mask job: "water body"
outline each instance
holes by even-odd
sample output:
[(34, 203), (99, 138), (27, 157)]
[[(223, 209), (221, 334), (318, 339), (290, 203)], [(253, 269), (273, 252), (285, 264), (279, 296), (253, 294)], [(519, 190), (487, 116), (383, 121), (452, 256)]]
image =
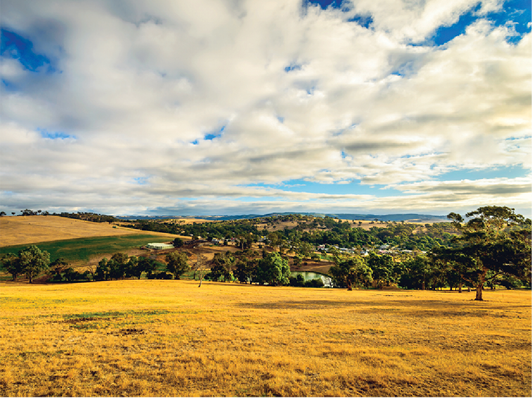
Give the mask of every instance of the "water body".
[(333, 287), (333, 283), (331, 278), (328, 276), (321, 274), (309, 271), (294, 271), (290, 273), (292, 277), (296, 277), (298, 275), (302, 275), (305, 281), (307, 281), (317, 279), (321, 279), (324, 285), (324, 287)]

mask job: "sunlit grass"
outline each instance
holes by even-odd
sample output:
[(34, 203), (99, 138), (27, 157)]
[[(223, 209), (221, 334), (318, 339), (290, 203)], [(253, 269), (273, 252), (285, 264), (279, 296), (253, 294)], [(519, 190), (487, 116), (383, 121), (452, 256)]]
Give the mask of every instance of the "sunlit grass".
[(473, 302), (474, 293), (403, 291), (348, 291), (335, 289), (278, 288), (204, 282), (200, 289), (194, 281), (134, 280), (65, 285), (24, 285), (0, 284), (0, 395), (5, 396), (179, 396), (202, 395), (229, 396), (413, 396), (531, 396), (531, 342), (530, 291), (485, 291), (485, 302)]

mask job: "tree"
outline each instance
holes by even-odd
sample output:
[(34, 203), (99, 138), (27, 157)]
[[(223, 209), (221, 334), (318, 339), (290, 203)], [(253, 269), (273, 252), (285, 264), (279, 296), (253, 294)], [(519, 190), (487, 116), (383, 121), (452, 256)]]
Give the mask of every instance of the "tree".
[(173, 252), (166, 255), (167, 266), (166, 267), (167, 271), (173, 274), (175, 279), (180, 279), (180, 276), (191, 269), (188, 264), (188, 258), (186, 254), (182, 252)]
[(6, 213), (3, 211), (0, 212), (0, 217), (6, 216)]
[(28, 278), (30, 283), (33, 283), (33, 279), (37, 276), (43, 271), (47, 270), (49, 266), (50, 261), (50, 257), (49, 253), (45, 251), (41, 251), (37, 246), (32, 245), (24, 249), (19, 252), (19, 260), (24, 272)]
[(222, 276), (224, 281), (231, 281), (232, 268), (235, 263), (236, 259), (232, 256), (230, 252), (224, 253), (215, 253), (212, 263), (211, 271), (209, 275), (211, 280), (217, 281)]
[(175, 248), (179, 248), (183, 246), (184, 243), (182, 239), (180, 238), (175, 238), (172, 242), (172, 243)]
[(7, 255), (3, 256), (0, 261), (1, 265), (1, 269), (2, 269), (11, 274), (14, 282), (18, 276), (24, 273), (24, 269), (22, 265), (18, 256), (12, 253), (8, 253)]
[(372, 277), (378, 288), (382, 288), (384, 284), (389, 285), (390, 282), (393, 282), (394, 260), (390, 255), (379, 255), (371, 251), (367, 260), (367, 265), (371, 268), (372, 272)]
[(155, 260), (145, 257), (140, 257), (139, 259), (133, 275), (134, 276), (138, 277), (138, 279), (140, 279), (143, 272), (145, 272), (149, 275), (151, 275), (155, 270), (157, 266)]
[(425, 290), (429, 283), (431, 278), (430, 265), (426, 256), (420, 255), (416, 255), (415, 257), (407, 259), (403, 263), (405, 270), (399, 281), (399, 286), (411, 289), (418, 289)]
[(358, 257), (353, 257), (343, 260), (338, 260), (337, 265), (331, 267), (329, 271), (335, 284), (342, 287), (346, 287), (350, 292), (354, 287), (363, 286), (369, 286), (373, 281), (371, 268), (368, 267), (363, 259), (357, 256)]
[(239, 258), (236, 264), (234, 274), (239, 282), (245, 283), (249, 282), (251, 284), (255, 275), (258, 262), (257, 260), (244, 258)]
[(136, 256), (130, 256), (126, 266), (126, 274), (125, 272), (126, 277), (132, 277), (132, 276), (140, 278), (142, 272), (141, 270), (139, 274), (138, 264), (139, 260)]
[(117, 279), (124, 278), (128, 269), (129, 256), (124, 253), (115, 253), (111, 258), (107, 265), (108, 265), (109, 269), (109, 277), (112, 279)]
[(283, 259), (278, 252), (273, 252), (268, 254), (267, 254), (265, 258), (259, 260), (256, 271), (256, 279), (260, 284), (267, 283), (270, 285), (278, 285), (289, 284), (290, 270), (287, 260)]
[(108, 280), (110, 271), (109, 262), (108, 258), (104, 258), (98, 263), (98, 267), (96, 269), (95, 273), (95, 277), (96, 279), (101, 281), (106, 280)]
[(268, 242), (272, 248), (276, 248), (274, 247), (279, 246), (279, 250), (281, 250), (280, 245), (281, 247), (282, 239), (282, 238), (278, 232), (273, 232), (269, 234), (268, 234), (267, 238)]
[(484, 285), (500, 275), (515, 276), (523, 280), (528, 280), (531, 272), (530, 251), (531, 221), (507, 207), (493, 206), (485, 206), (464, 215), (470, 220), (466, 221), (458, 213), (451, 213), (447, 216), (462, 234), (454, 239), (456, 247), (436, 251), (435, 256), (460, 265), (464, 271), (462, 278), (476, 286), (476, 295), (475, 300), (483, 300), (482, 293)]
[(51, 263), (49, 267), (51, 271), (52, 274), (55, 274), (53, 278), (60, 281), (62, 278), (61, 274), (65, 269), (68, 264), (68, 263), (64, 258), (60, 257), (55, 260)]
[(298, 249), (299, 252), (303, 257), (308, 258), (313, 254), (314, 250), (314, 248), (310, 243), (306, 242), (300, 242)]

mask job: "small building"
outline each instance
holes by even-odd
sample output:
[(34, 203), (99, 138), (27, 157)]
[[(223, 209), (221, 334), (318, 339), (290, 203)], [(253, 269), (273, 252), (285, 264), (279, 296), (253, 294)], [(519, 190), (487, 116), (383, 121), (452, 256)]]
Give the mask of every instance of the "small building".
[(163, 243), (148, 243), (146, 246), (146, 248), (150, 249), (159, 250), (172, 249), (175, 247), (171, 244)]

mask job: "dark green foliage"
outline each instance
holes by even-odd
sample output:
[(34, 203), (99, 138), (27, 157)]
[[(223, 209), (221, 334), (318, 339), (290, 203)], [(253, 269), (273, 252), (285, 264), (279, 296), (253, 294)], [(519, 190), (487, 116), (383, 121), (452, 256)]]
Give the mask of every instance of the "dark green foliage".
[(32, 283), (34, 278), (38, 276), (42, 272), (48, 269), (50, 261), (50, 257), (49, 253), (45, 251), (41, 251), (37, 246), (32, 245), (20, 251), (18, 257), (19, 257), (19, 261), (24, 273), (29, 280), (30, 283)]
[(70, 213), (66, 212), (63, 212), (59, 215), (62, 217), (77, 219), (88, 221), (101, 223), (106, 222), (110, 223), (118, 221), (114, 216), (104, 215), (87, 212)]
[(256, 273), (256, 281), (261, 284), (268, 283), (268, 285), (285, 285), (289, 284), (290, 270), (288, 265), (288, 261), (282, 258), (279, 253), (275, 252), (267, 254), (265, 258), (259, 260), (258, 263)]
[(256, 269), (259, 261), (255, 259), (239, 258), (235, 265), (234, 275), (239, 282), (245, 283), (249, 282), (251, 284), (256, 274)]
[(482, 290), (485, 284), (491, 282), (500, 275), (513, 276), (523, 281), (529, 281), (531, 269), (530, 262), (530, 251), (531, 221), (518, 214), (508, 207), (486, 206), (466, 214), (469, 219), (466, 223), (461, 215), (451, 212), (448, 217), (452, 220), (455, 227), (460, 230), (462, 234), (454, 239), (455, 247), (437, 248), (432, 251), (432, 257), (436, 263), (451, 264), (461, 278), (476, 287), (476, 300), (482, 300)]
[(371, 268), (372, 272), (372, 276), (375, 283), (376, 283), (376, 287), (381, 288), (385, 285), (389, 285), (391, 282), (395, 282), (394, 277), (394, 262), (393, 258), (389, 255), (379, 255), (375, 253), (371, 252), (367, 260), (367, 265)]
[(186, 254), (182, 252), (172, 252), (166, 255), (167, 266), (166, 267), (167, 271), (174, 275), (175, 279), (180, 279), (181, 275), (190, 270), (190, 267), (188, 263), (188, 258)]
[(347, 287), (348, 290), (352, 290), (353, 287), (369, 287), (373, 280), (372, 275), (372, 270), (368, 267), (363, 259), (359, 257), (353, 257), (348, 259), (338, 261), (338, 264), (330, 268), (329, 272), (332, 277), (334, 284), (339, 287)]
[(210, 280), (217, 281), (221, 280), (225, 282), (232, 281), (232, 269), (236, 262), (236, 258), (232, 256), (230, 252), (224, 253), (215, 253), (211, 266), (210, 273)]
[(0, 261), (1, 267), (2, 270), (12, 275), (14, 282), (18, 276), (24, 274), (24, 267), (20, 260), (18, 256), (12, 253), (9, 253), (4, 255)]
[(297, 274), (294, 278), (292, 275), (289, 279), (289, 285), (295, 287), (302, 287), (317, 288), (324, 287), (324, 282), (320, 279), (312, 279), (307, 281), (306, 282), (304, 278), (301, 274)]
[(431, 279), (431, 275), (429, 262), (426, 256), (418, 255), (403, 262), (405, 269), (405, 273), (401, 277), (399, 281), (399, 286), (410, 289), (418, 289), (425, 290)]

